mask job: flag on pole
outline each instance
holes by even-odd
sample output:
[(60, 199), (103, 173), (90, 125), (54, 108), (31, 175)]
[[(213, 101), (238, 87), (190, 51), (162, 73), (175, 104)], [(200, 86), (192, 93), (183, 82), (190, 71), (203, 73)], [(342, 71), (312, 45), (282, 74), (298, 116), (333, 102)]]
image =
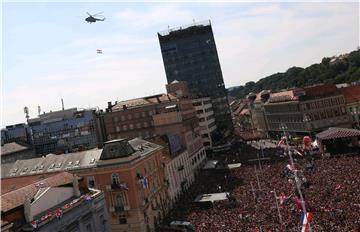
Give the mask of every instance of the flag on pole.
[(300, 220), (301, 226), (301, 232), (308, 232), (309, 230), (309, 225), (312, 219), (312, 212), (310, 212), (306, 213), (307, 217), (302, 211)]
[(286, 136), (285, 136), (281, 137), (281, 138), (277, 145), (278, 146), (284, 145), (286, 140)]

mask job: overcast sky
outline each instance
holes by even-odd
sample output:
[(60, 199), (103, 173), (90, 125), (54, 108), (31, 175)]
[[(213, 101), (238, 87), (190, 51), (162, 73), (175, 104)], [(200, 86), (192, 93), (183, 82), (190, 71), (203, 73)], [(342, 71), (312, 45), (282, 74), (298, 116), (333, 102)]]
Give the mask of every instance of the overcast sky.
[[(105, 108), (108, 101), (124, 100), (142, 96), (165, 92), (166, 78), (156, 32), (172, 27), (189, 24), (195, 21), (211, 20), (226, 87), (241, 85), (249, 81), (255, 81), (273, 73), (286, 71), (289, 67), (296, 66), (305, 67), (313, 63), (320, 62), (322, 57), (336, 55), (354, 50), (359, 46), (359, 3), (353, 3), (125, 3), (3, 3), (2, 54), (3, 58), (2, 81), (2, 126), (24, 122), (23, 108), (28, 105), (31, 117), (37, 116), (37, 105), (41, 106), (42, 111), (61, 110), (61, 98), (65, 99), (65, 108), (76, 107), (81, 108), (96, 107)], [(89, 24), (85, 22), (86, 12), (93, 13), (104, 12), (105, 21)], [(97, 54), (95, 49), (103, 49), (103, 54)]]

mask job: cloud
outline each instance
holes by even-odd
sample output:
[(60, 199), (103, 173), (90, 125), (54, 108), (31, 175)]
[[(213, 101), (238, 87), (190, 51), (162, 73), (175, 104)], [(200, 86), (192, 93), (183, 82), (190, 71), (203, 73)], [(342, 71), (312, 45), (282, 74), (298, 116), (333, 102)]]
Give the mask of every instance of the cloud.
[[(224, 78), (227, 87), (246, 83), (247, 81), (259, 79), (277, 72), (282, 72), (295, 65), (305, 67), (313, 63), (320, 62), (322, 57), (351, 51), (355, 49), (359, 40), (358, 13), (354, 4), (294, 4), (269, 6), (265, 5), (255, 9), (250, 9), (246, 12), (241, 12), (247, 17), (240, 17), (236, 14), (231, 14), (226, 18), (214, 25), (215, 36)], [(307, 13), (300, 14), (306, 9), (310, 9)], [(256, 15), (250, 17), (247, 15)]]
[(147, 9), (141, 10), (134, 10), (134, 8), (128, 8), (123, 11), (119, 12), (116, 16), (126, 24), (126, 25), (140, 29), (141, 28), (147, 28), (151, 27), (155, 25), (161, 25), (168, 24), (172, 27), (179, 26), (176, 24), (182, 24), (185, 22), (191, 22), (194, 18), (194, 14), (189, 10), (185, 10), (175, 5), (163, 4), (164, 5), (159, 5), (151, 7)]
[[(224, 79), (227, 87), (246, 83), (251, 80), (255, 81), (276, 72), (282, 72), (292, 66), (306, 66), (319, 61), (324, 57), (354, 50), (359, 43), (359, 35), (357, 3), (336, 4), (314, 3), (271, 4), (267, 3), (247, 4), (238, 3), (224, 4), (181, 4), (152, 5), (138, 9), (130, 7), (116, 14), (117, 24), (112, 27), (122, 26), (121, 30), (89, 36), (79, 33), (66, 43), (33, 53), (16, 53), (17, 63), (12, 69), (6, 69), (3, 76), (4, 89), (3, 94), (3, 120), (5, 124), (24, 122), (23, 107), (28, 105), (31, 116), (35, 116), (39, 104), (44, 111), (61, 109), (60, 98), (64, 98), (66, 107), (106, 107), (106, 101), (125, 100), (165, 91), (166, 78), (156, 32), (165, 29), (163, 25), (177, 26), (185, 24), (193, 19), (211, 19)], [(102, 55), (95, 54), (98, 48), (104, 50)]]

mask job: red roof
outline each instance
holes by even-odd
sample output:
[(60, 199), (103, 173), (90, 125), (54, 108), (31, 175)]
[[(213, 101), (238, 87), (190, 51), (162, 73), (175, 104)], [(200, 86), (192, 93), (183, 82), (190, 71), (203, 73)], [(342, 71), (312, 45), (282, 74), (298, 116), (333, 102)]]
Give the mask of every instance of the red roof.
[(335, 139), (340, 138), (347, 138), (360, 136), (360, 130), (344, 128), (329, 128), (329, 129), (322, 132), (315, 136), (321, 140)]
[(58, 174), (42, 180), (35, 183), (30, 184), (26, 186), (7, 193), (1, 195), (1, 211), (6, 212), (19, 206), (23, 205), (27, 198), (32, 199), (38, 191), (39, 187), (51, 187), (64, 185), (72, 182), (74, 177), (71, 173), (63, 172)]
[(343, 95), (344, 95), (346, 104), (358, 102), (360, 102), (360, 85), (356, 85), (354, 86), (350, 86), (342, 88), (339, 89)]
[(338, 92), (338, 88), (333, 84), (320, 84), (322, 85), (318, 85), (307, 87), (304, 88), (304, 89), (306, 93), (306, 96), (320, 96), (334, 93)]

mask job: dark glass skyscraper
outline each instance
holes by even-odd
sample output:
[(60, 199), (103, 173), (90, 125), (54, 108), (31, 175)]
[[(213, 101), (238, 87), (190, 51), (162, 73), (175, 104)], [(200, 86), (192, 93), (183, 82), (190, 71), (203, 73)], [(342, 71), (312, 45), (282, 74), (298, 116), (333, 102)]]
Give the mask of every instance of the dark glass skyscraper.
[(231, 130), (233, 128), (230, 109), (227, 97), (227, 91), (225, 87), (214, 38), (210, 21), (204, 22), (167, 30), (163, 32), (159, 32), (158, 35), (164, 64), (168, 83), (170, 83), (175, 80), (182, 81), (186, 81), (191, 92), (201, 97), (206, 96), (211, 97), (217, 127), (221, 130), (225, 128)]

